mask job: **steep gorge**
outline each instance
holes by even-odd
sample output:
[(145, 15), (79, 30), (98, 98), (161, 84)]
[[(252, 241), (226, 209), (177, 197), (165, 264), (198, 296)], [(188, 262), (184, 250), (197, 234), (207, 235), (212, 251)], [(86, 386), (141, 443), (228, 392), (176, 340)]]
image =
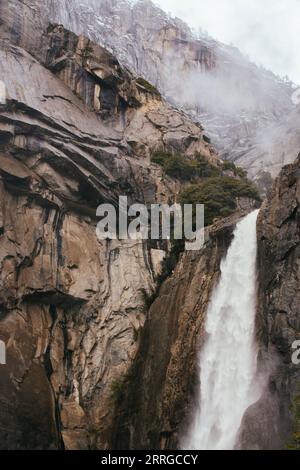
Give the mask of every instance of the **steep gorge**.
[[(299, 317), (300, 313), (299, 290), (299, 257), (300, 223), (299, 216), (300, 160), (299, 156), (295, 163), (284, 167), (274, 184), (273, 189), (261, 209), (258, 220), (258, 295), (257, 336), (260, 344), (259, 363), (259, 370), (268, 377), (264, 393), (261, 399), (249, 409), (244, 419), (244, 423), (240, 432), (240, 447), (245, 448), (256, 448), (265, 449), (286, 448), (289, 444), (293, 444), (294, 448), (299, 448), (299, 425), (297, 416), (300, 379), (300, 366), (292, 361), (293, 347), (294, 341), (299, 339), (300, 331)], [(293, 433), (296, 439), (293, 443)]]
[[(220, 425), (227, 412), (219, 416), (214, 415), (215, 408), (211, 408), (213, 394), (209, 396), (209, 406), (199, 411), (201, 401), (199, 377), (203, 356), (208, 347), (206, 332), (207, 316), (212, 314), (211, 295), (220, 275), (220, 265), (231, 243), (233, 231), (239, 218), (235, 217), (210, 228), (206, 246), (199, 254), (184, 255), (171, 278), (165, 282), (150, 310), (141, 341), (140, 350), (127, 379), (116, 411), (115, 426), (113, 430), (113, 444), (115, 448), (126, 449), (175, 449), (182, 445), (184, 449), (190, 446), (189, 441), (196, 442), (196, 434), (202, 432), (202, 436), (207, 439), (208, 416), (204, 418), (200, 411), (208, 410)], [(259, 212), (257, 224), (257, 300), (254, 295), (248, 299), (256, 313), (255, 330), (255, 345), (253, 345), (252, 370), (257, 389), (250, 401), (237, 431), (235, 449), (251, 450), (299, 449), (299, 389), (300, 385), (299, 364), (292, 361), (294, 341), (300, 339), (299, 314), (299, 207), (300, 161), (299, 156), (295, 163), (283, 168), (271, 192)], [(223, 361), (225, 340), (221, 343), (211, 344), (222, 355), (214, 361)], [(236, 387), (246, 371), (244, 367), (231, 386)], [(227, 390), (231, 398), (234, 392), (227, 388), (223, 393), (219, 405), (221, 409)], [(238, 319), (231, 316), (233, 323), (228, 334), (230, 339)], [(228, 364), (228, 373), (231, 378), (235, 361)], [(235, 351), (237, 361), (243, 350), (243, 346)], [(221, 383), (225, 385), (225, 370), (223, 363)], [(243, 344), (247, 337), (243, 336), (234, 338)], [(216, 386), (218, 369), (210, 386)], [(225, 318), (221, 328), (221, 334), (225, 334)], [(238, 288), (233, 277), (231, 289)], [(248, 239), (244, 236), (240, 243), (248, 244)], [(211, 438), (216, 440), (216, 424)], [(237, 389), (239, 396), (246, 382)], [(204, 371), (213, 363), (206, 361)], [(248, 286), (241, 286), (239, 291), (243, 292)], [(236, 400), (228, 405), (236, 407)], [(241, 318), (246, 309), (241, 307)], [(196, 363), (200, 352), (200, 364)], [(257, 356), (257, 371), (254, 365)]]
[[(117, 205), (119, 195), (127, 195), (130, 202), (151, 203), (173, 203), (186, 183), (165, 173), (150, 157), (157, 151), (192, 158), (199, 153), (210, 166), (219, 168), (222, 161), (199, 121), (203, 115), (179, 110), (162, 97), (158, 89), (136, 74), (146, 76), (166, 94), (161, 78), (151, 75), (160, 69), (162, 57), (154, 50), (157, 61), (136, 54), (129, 44), (139, 31), (141, 49), (154, 16), (157, 27), (148, 44), (161, 44), (161, 33), (169, 51), (174, 45), (192, 62), (209, 69), (215, 66), (213, 50), (222, 47), (208, 39), (196, 40), (181, 22), (169, 20), (147, 1), (147, 16), (141, 17), (141, 1), (131, 12), (126, 1), (103, 2), (102, 16), (111, 14), (109, 7), (127, 11), (126, 29), (143, 22), (126, 40), (129, 65), (115, 43), (113, 53), (104, 48), (121, 34), (115, 24), (100, 24), (97, 37), (93, 25), (98, 16), (88, 17), (90, 29), (86, 28), (85, 3), (61, 2), (55, 11), (53, 0), (47, 1), (42, 9), (37, 1), (0, 0), (0, 77), (7, 86), (7, 102), (0, 106), (0, 336), (7, 346), (7, 366), (0, 366), (0, 446), (4, 449), (129, 449), (177, 449), (188, 431), (198, 401), (199, 379), (198, 354), (205, 342), (205, 327), (211, 295), (219, 280), (221, 263), (231, 243), (236, 224), (256, 206), (257, 202), (247, 199), (237, 200), (235, 214), (215, 221), (206, 231), (206, 243), (201, 251), (182, 253), (177, 264), (168, 267), (170, 245), (161, 242), (99, 241), (96, 236), (96, 208), (102, 201)], [(283, 169), (260, 212), (258, 220), (258, 291), (257, 340), (259, 347), (259, 373), (268, 378), (262, 398), (247, 410), (239, 431), (237, 448), (282, 448), (290, 441), (295, 425), (295, 406), (299, 392), (299, 369), (291, 361), (291, 343), (300, 336), (299, 313), (299, 160)], [(298, 152), (298, 108), (290, 108), (290, 85), (279, 83), (271, 75), (264, 78), (273, 86), (265, 104), (274, 124), (286, 112), (295, 130), (284, 158), (272, 160), (274, 153), (268, 151), (275, 175), (284, 162)], [(87, 34), (78, 35), (61, 25), (49, 24), (57, 16), (58, 22), (76, 24)], [(234, 79), (241, 57), (226, 48), (220, 56), (233, 54), (237, 62), (231, 71)], [(269, 158), (255, 152), (253, 158), (267, 168)], [(248, 162), (242, 135), (237, 148)], [(129, 62), (137, 58), (136, 67)]]

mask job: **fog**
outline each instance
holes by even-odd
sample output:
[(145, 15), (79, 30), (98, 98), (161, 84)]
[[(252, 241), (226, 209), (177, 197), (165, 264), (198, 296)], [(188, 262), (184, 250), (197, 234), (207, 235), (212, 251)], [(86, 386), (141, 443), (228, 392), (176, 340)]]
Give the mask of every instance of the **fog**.
[(160, 6), (167, 12), (184, 20), (197, 31), (199, 28), (207, 32), (215, 38), (225, 43), (235, 45), (253, 61), (264, 66), (280, 76), (288, 76), (296, 83), (300, 84), (299, 38), (300, 22), (300, 0), (208, 0), (155, 0), (156, 4)]
[[(274, 177), (283, 164), (294, 160), (300, 147), (299, 124), (299, 111), (292, 99), (293, 89), (287, 81), (280, 81), (263, 67), (257, 67), (247, 60), (243, 54), (248, 54), (253, 61), (282, 76), (288, 75), (300, 84), (300, 75), (297, 52), (300, 11), (300, 0), (288, 0), (283, 3), (276, 0), (264, 0), (263, 4), (257, 0), (211, 0), (207, 1), (201, 0), (156, 0), (156, 4), (185, 21), (197, 31), (201, 28), (203, 51), (208, 63), (213, 62), (215, 49), (217, 60), (213, 67), (204, 67), (205, 61), (195, 60), (188, 43), (174, 44), (165, 49), (157, 62), (156, 24), (152, 24), (156, 17), (151, 17), (151, 8), (138, 9), (131, 16), (130, 5), (134, 0), (89, 0), (47, 0), (51, 7), (51, 21), (61, 22), (77, 33), (87, 34), (91, 39), (110, 48), (126, 66), (138, 75), (142, 76), (158, 87), (171, 103), (189, 113), (203, 125), (214, 146), (219, 150), (221, 158), (230, 158), (248, 169), (250, 175), (254, 176), (261, 170), (268, 169)], [(210, 35), (227, 44), (233, 43), (236, 47), (226, 47), (211, 40)], [(136, 27), (135, 21), (141, 22), (145, 21), (145, 30)], [(157, 17), (158, 27), (161, 16), (158, 11)]]

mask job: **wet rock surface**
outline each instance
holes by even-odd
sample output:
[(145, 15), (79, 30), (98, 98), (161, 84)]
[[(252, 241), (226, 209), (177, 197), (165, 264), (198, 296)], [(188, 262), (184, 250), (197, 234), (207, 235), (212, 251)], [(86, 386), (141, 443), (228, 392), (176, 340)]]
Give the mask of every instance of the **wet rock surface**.
[[(157, 291), (167, 246), (130, 241), (99, 241), (96, 236), (96, 207), (103, 202), (117, 205), (119, 195), (127, 195), (129, 203), (175, 202), (181, 187), (180, 182), (165, 175), (160, 167), (151, 163), (151, 156), (156, 150), (192, 156), (199, 151), (213, 166), (219, 163), (218, 154), (201, 125), (163, 99), (158, 90), (138, 75), (150, 77), (160, 90), (163, 77), (157, 75), (163, 59), (176, 48), (186, 61), (183, 66), (210, 70), (234, 52), (228, 49), (216, 52), (220, 45), (208, 38), (196, 41), (184, 24), (176, 20), (172, 23), (149, 2), (140, 2), (132, 12), (125, 1), (101, 2), (103, 17), (111, 16), (111, 8), (118, 9), (114, 24), (98, 24), (95, 35), (94, 20), (87, 9), (74, 11), (72, 1), (53, 10), (57, 3), (47, 0), (43, 9), (37, 1), (0, 0), (0, 76), (7, 88), (7, 102), (0, 105), (0, 338), (7, 346), (7, 365), (0, 365), (0, 447), (4, 449), (61, 449), (149, 448), (176, 449), (192, 412), (197, 373), (196, 357), (203, 340), (204, 322), (211, 291), (219, 276), (220, 262), (230, 242), (233, 229), (239, 217), (253, 209), (253, 200), (237, 200), (239, 214), (217, 222), (210, 228), (205, 248), (198, 252), (183, 254), (174, 270)], [(239, 448), (283, 448), (293, 429), (294, 418), (292, 406), (299, 393), (299, 369), (291, 363), (291, 343), (299, 337), (299, 160), (283, 169), (263, 207), (258, 222), (259, 305), (257, 321), (261, 374), (268, 379), (263, 398), (247, 411), (240, 433)], [(290, 109), (290, 87), (267, 76), (267, 83), (274, 83), (268, 96), (270, 119), (278, 139), (285, 133), (286, 126), (278, 128), (277, 118), (286, 112), (288, 125), (293, 127), (288, 143), (275, 141), (268, 153), (247, 145), (262, 115), (249, 123), (244, 115), (242, 126), (234, 120), (224, 130), (230, 138), (226, 145), (253, 175), (263, 171), (263, 189), (270, 185), (270, 173), (276, 174), (284, 162), (291, 160), (298, 143), (298, 108)], [(212, 134), (222, 135), (224, 120), (210, 122), (210, 115), (205, 117)], [(119, 47), (120, 37), (130, 52), (126, 62)], [(71, 24), (75, 17), (77, 35), (57, 23)], [(203, 111), (185, 108), (199, 120)], [(139, 37), (138, 51), (130, 46)], [(150, 50), (142, 53), (146, 40)], [(133, 67), (134, 75), (124, 64)], [(166, 50), (158, 50), (163, 42)]]
[(292, 363), (292, 355), (295, 351), (292, 347), (294, 341), (300, 338), (299, 310), (300, 300), (299, 293), (300, 221), (299, 216), (300, 162), (299, 157), (296, 162), (283, 168), (275, 183), (272, 191), (263, 205), (258, 220), (258, 304), (257, 333), (260, 346), (259, 361), (259, 366), (265, 385), (265, 390), (259, 402), (251, 407), (246, 414), (241, 430), (239, 446), (243, 448), (258, 449), (283, 449), (289, 444), (295, 425), (294, 404), (299, 394), (300, 378), (299, 365)]

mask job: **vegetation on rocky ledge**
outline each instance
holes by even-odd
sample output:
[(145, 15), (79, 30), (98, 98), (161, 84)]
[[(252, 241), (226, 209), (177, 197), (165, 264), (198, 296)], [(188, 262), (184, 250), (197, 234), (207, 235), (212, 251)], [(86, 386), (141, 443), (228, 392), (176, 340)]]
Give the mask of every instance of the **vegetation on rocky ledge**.
[(179, 196), (179, 203), (184, 204), (205, 204), (205, 225), (211, 225), (216, 217), (225, 217), (233, 213), (236, 209), (236, 198), (245, 197), (260, 201), (259, 191), (254, 184), (248, 180), (246, 171), (241, 168), (236, 166), (233, 162), (227, 161), (217, 166), (212, 165), (205, 156), (198, 153), (192, 158), (180, 153), (173, 154), (161, 151), (155, 153), (152, 157), (152, 162), (162, 166), (166, 174), (183, 182), (190, 182), (191, 184), (183, 188)]
[(147, 90), (149, 92), (156, 96), (161, 97), (161, 95), (157, 88), (142, 77), (138, 77), (136, 81), (136, 84)]
[(162, 151), (160, 151), (153, 154), (151, 160), (154, 163), (160, 165), (168, 176), (178, 179), (181, 181), (189, 181), (198, 180), (201, 178), (209, 178), (221, 176), (226, 176), (228, 172), (232, 172), (232, 177), (247, 179), (247, 172), (243, 169), (235, 165), (234, 162), (228, 161), (221, 163), (217, 166), (210, 163), (204, 155), (197, 153), (193, 156), (187, 156), (181, 153), (176, 153), (174, 154)]
[(255, 185), (246, 179), (236, 179), (232, 177), (224, 176), (226, 177), (219, 177), (209, 178), (199, 183), (190, 185), (181, 191), (179, 198), (179, 202), (183, 204), (205, 204), (205, 226), (212, 224), (216, 217), (225, 217), (233, 213), (236, 209), (236, 199), (238, 198), (245, 197), (260, 201), (260, 197)]
[(209, 163), (206, 157), (198, 153), (196, 154), (194, 158), (188, 157), (180, 153), (175, 154), (164, 152), (156, 152), (152, 157), (152, 162), (160, 165), (168, 176), (184, 181), (190, 181), (196, 178), (206, 178), (220, 175), (221, 169)]
[(247, 173), (243, 168), (236, 166), (234, 162), (230, 161), (225, 161), (222, 166), (222, 168), (223, 172), (227, 171), (231, 171), (234, 175), (235, 176), (242, 178), (247, 178)]
[[(178, 202), (181, 204), (205, 204), (205, 225), (207, 226), (212, 224), (215, 218), (220, 217), (226, 217), (232, 214), (237, 208), (237, 198), (248, 198), (260, 201), (260, 197), (259, 192), (255, 184), (248, 180), (246, 171), (241, 168), (236, 166), (234, 162), (228, 161), (221, 163), (217, 166), (210, 163), (205, 156), (197, 153), (193, 156), (187, 156), (181, 153), (174, 154), (160, 151), (153, 154), (151, 160), (152, 162), (161, 166), (167, 175), (180, 181), (185, 184), (179, 195)], [(184, 243), (173, 240), (172, 244), (174, 253), (175, 260), (183, 249)]]

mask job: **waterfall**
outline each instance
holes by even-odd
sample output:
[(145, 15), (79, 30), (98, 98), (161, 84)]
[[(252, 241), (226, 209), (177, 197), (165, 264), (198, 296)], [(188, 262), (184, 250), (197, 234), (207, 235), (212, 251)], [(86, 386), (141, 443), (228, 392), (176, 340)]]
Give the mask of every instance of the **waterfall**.
[(182, 446), (186, 449), (203, 450), (229, 450), (234, 448), (237, 435), (244, 413), (259, 397), (259, 390), (255, 383), (257, 352), (255, 344), (256, 270), (256, 254), (257, 250), (256, 233), (257, 210), (244, 218), (236, 227), (233, 240), (224, 259), (221, 264), (221, 274), (219, 282), (213, 292), (207, 314), (206, 329), (206, 339), (199, 358), (200, 382), (199, 407), (196, 412), (190, 431)]

